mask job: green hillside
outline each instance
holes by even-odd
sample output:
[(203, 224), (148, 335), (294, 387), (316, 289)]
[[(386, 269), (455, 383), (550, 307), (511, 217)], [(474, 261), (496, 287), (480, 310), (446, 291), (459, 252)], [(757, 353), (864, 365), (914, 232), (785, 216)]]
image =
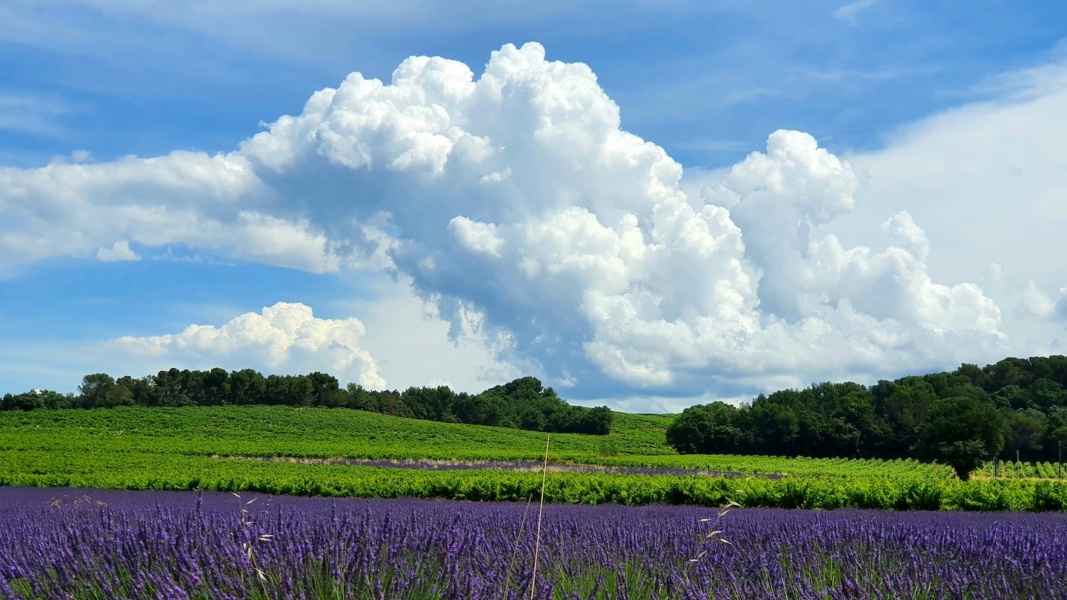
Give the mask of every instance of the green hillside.
[[(298, 408), (259, 405), (248, 406), (161, 408), (119, 407), (114, 409), (0, 412), (0, 449), (238, 456), (281, 456), (330, 458), (501, 460), (539, 460), (544, 456), (545, 434), (501, 427), (454, 424), (404, 418), (346, 409)], [(552, 457), (558, 461), (591, 461), (602, 454), (633, 455), (675, 455), (675, 451), (666, 444), (664, 431), (671, 417), (619, 414), (611, 435), (552, 434)]]

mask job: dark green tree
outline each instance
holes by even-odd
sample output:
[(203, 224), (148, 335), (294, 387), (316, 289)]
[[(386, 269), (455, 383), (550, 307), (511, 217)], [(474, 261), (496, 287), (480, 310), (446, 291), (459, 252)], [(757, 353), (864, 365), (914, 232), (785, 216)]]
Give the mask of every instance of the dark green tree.
[(1026, 388), (1030, 399), (1030, 404), (1046, 413), (1055, 406), (1067, 406), (1067, 392), (1061, 384), (1046, 378), (1039, 378)]
[(229, 379), (229, 403), (237, 405), (250, 405), (263, 403), (266, 390), (266, 379), (258, 372), (252, 369), (244, 369), (231, 372)]
[(937, 462), (951, 466), (956, 472), (960, 479), (966, 481), (971, 472), (987, 460), (994, 458), (1004, 447), (1004, 417), (991, 404), (985, 404), (966, 396), (940, 399), (931, 404), (927, 417), (918, 430), (918, 441), (914, 449), (915, 454), (919, 459)]
[(773, 398), (780, 393), (777, 392), (761, 403), (758, 397), (749, 412), (755, 452), (759, 454), (793, 456), (799, 455), (802, 427), (801, 415), (809, 416), (809, 412), (799, 407), (795, 408), (783, 403), (774, 403)]
[(0, 401), (0, 409), (5, 411), (12, 410), (32, 411), (43, 408), (43, 403), (31, 392), (21, 394), (13, 395), (7, 392)]
[(1021, 387), (1027, 387), (1034, 378), (1032, 374), (1030, 360), (1016, 358), (1005, 358), (992, 365), (988, 365), (982, 369), (987, 375), (986, 385), (994, 392), (1007, 385), (1017, 385)]
[(132, 394), (128, 388), (117, 384), (110, 375), (103, 373), (84, 375), (82, 383), (78, 388), (81, 395), (79, 400), (82, 406), (93, 408), (104, 407), (109, 408), (120, 405), (132, 404)]
[(1041, 411), (1033, 409), (1027, 409), (1014, 412), (1006, 416), (1006, 430), (1004, 452), (1009, 459), (1015, 459), (1017, 451), (1020, 457), (1028, 461), (1038, 460), (1042, 458), (1043, 443), (1047, 433), (1047, 417)]
[(313, 389), (312, 396), (313, 396), (312, 403), (317, 406), (336, 407), (344, 405), (345, 401), (344, 394), (341, 390), (339, 381), (334, 376), (320, 372), (314, 372), (306, 376), (310, 381)]
[(230, 395), (229, 373), (225, 370), (216, 366), (209, 371), (200, 373), (201, 389), (201, 398), (198, 404), (202, 406), (209, 405), (219, 405), (228, 403)]
[(569, 431), (576, 433), (581, 433), (597, 435), (609, 435), (614, 417), (614, 413), (606, 406), (581, 409), (574, 409), (577, 415), (573, 420), (571, 425)]
[(193, 403), (184, 386), (182, 372), (176, 368), (172, 368), (166, 371), (159, 371), (153, 380), (158, 392), (159, 406), (187, 406)]
[(694, 406), (686, 409), (668, 426), (666, 433), (667, 442), (681, 454), (691, 454), (736, 453), (741, 449), (747, 433), (736, 425), (738, 409), (722, 402), (715, 402), (710, 404)]
[(904, 377), (893, 382), (881, 381), (871, 389), (875, 399), (875, 413), (887, 430), (879, 454), (884, 458), (900, 458), (906, 456), (917, 441), (917, 430), (920, 424), (926, 417), (929, 407), (938, 397), (931, 382), (919, 377)]
[(966, 377), (972, 385), (979, 387), (985, 388), (988, 380), (988, 377), (984, 370), (975, 364), (964, 363), (952, 374)]
[(159, 393), (151, 377), (146, 377), (135, 379), (130, 376), (122, 376), (116, 380), (115, 384), (123, 387), (130, 391), (131, 399), (131, 404), (143, 406), (157, 406), (159, 403)]

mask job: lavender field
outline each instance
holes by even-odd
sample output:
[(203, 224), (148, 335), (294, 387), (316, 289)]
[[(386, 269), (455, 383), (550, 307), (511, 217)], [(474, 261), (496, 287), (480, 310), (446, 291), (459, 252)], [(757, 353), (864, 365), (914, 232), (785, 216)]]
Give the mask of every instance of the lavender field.
[[(491, 599), (529, 597), (538, 506), (524, 504), (402, 500), (327, 499), (198, 493), (59, 489), (0, 488), (0, 598), (420, 598)], [(552, 598), (1067, 598), (1067, 514), (946, 513), (735, 509), (720, 519), (716, 510), (694, 507), (545, 505), (535, 597)], [(730, 544), (702, 541), (713, 526)]]

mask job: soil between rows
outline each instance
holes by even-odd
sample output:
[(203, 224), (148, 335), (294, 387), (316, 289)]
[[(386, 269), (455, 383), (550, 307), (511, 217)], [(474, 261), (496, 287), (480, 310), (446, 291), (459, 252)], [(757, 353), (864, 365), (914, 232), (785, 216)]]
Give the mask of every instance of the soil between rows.
[[(211, 457), (220, 460), (241, 460), (261, 462), (280, 462), (298, 464), (356, 466), (411, 469), (420, 470), (494, 470), (532, 472), (540, 472), (544, 467), (543, 463), (535, 461), (446, 460), (393, 459), (356, 459), (334, 458), (229, 456), (215, 455)], [(601, 473), (618, 474), (699, 476), (733, 478), (756, 476), (776, 480), (787, 476), (780, 474), (763, 474), (662, 467), (640, 467), (562, 463), (548, 463), (547, 470), (551, 473)]]

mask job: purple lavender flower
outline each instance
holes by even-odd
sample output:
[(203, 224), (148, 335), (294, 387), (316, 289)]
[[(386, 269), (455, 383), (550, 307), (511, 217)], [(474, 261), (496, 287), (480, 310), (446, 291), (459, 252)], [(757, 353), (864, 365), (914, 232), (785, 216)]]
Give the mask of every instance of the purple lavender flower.
[[(529, 596), (534, 540), (529, 525), (518, 535), (525, 504), (397, 500), (324, 499), (280, 497), (247, 505), (244, 517), (230, 494), (0, 488), (0, 598), (59, 598), (76, 597), (143, 598), (224, 597), (312, 598), (329, 597), (517, 599)], [(716, 512), (698, 507), (545, 506), (536, 591), (540, 598), (861, 598), (960, 597), (1067, 598), (1067, 516), (1062, 514), (912, 513), (847, 510), (823, 512), (759, 509), (736, 509), (715, 525), (730, 544), (705, 544), (706, 522)], [(63, 493), (101, 500), (105, 505), (49, 506), (49, 499)], [(518, 558), (509, 580), (504, 573), (514, 552)], [(705, 551), (696, 563), (687, 560)]]

